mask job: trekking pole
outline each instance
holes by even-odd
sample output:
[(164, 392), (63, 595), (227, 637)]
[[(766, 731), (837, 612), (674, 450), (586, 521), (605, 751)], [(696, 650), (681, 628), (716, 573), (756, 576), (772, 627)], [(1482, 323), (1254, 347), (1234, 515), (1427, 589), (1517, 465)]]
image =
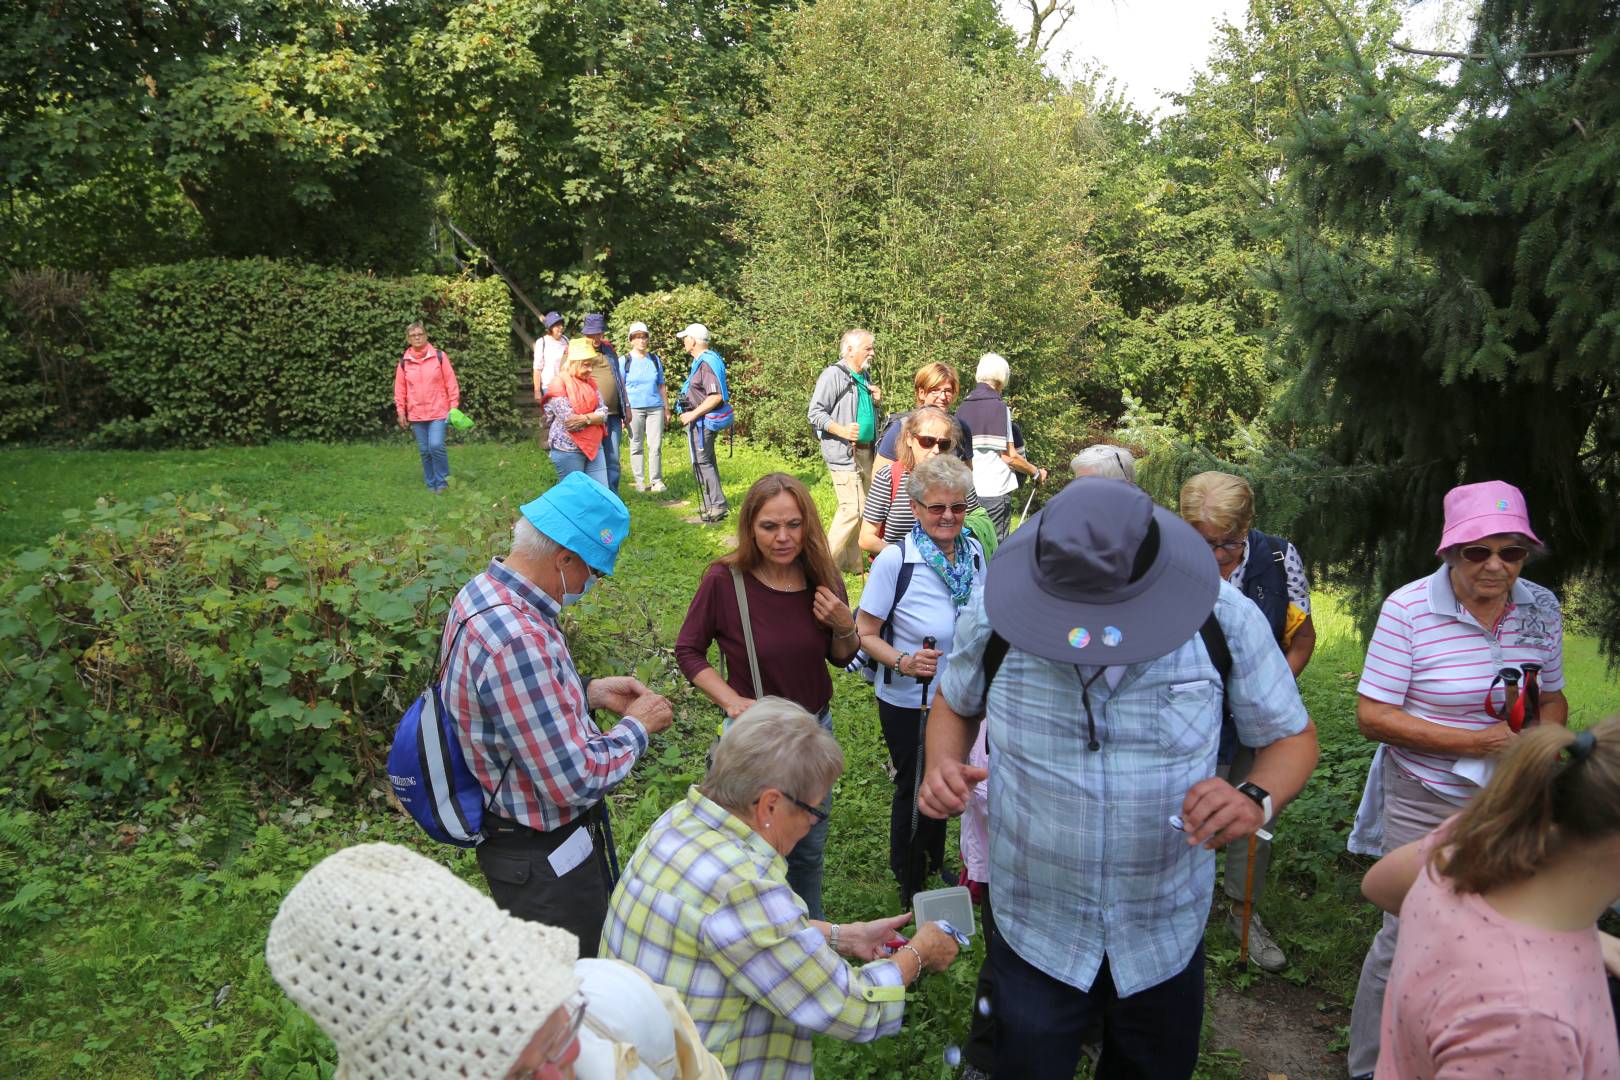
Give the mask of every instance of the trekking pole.
[(1020, 516), (1017, 525), (1013, 528), (1021, 527), (1031, 508), (1035, 494), (1035, 485), (1031, 483), (1031, 490), (1025, 506)]
[(1239, 957), (1238, 962), (1241, 970), (1247, 971), (1249, 960), (1249, 940), (1252, 909), (1254, 872), (1257, 855), (1258, 833), (1249, 835), (1248, 841), (1242, 916), (1242, 922)]
[[(925, 852), (919, 852), (917, 844), (920, 786), (925, 764), (925, 744), (928, 707), (928, 692), (932, 678), (920, 679), (921, 689), (916, 750), (914, 755), (913, 786), (910, 809), (910, 829), (907, 852), (906, 879), (902, 884), (903, 907), (909, 911), (913, 896), (927, 880), (927, 857)], [(923, 639), (923, 649), (935, 649), (936, 638), (929, 636)]]

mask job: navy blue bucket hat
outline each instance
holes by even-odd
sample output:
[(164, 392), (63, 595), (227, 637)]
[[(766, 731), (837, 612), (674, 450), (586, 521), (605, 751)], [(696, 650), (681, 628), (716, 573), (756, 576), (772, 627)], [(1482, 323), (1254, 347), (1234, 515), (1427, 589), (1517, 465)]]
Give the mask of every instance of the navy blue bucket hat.
[(1105, 477), (1076, 478), (1000, 546), (989, 567), (985, 590), (985, 609), (993, 629), (1017, 649), (1057, 662), (1090, 665), (1122, 665), (1155, 659), (1176, 649), (1194, 635), (1213, 610), (1221, 579), (1204, 538), (1175, 514), (1154, 504), (1143, 490)]

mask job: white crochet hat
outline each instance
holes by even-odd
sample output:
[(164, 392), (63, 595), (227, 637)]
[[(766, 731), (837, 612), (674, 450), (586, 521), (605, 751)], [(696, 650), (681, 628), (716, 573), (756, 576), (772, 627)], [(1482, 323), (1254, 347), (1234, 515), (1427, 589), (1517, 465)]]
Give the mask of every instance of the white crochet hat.
[(398, 845), (359, 845), (334, 853), (310, 870), (286, 896), (268, 934), (265, 959), (281, 988), (332, 1038), (338, 1053), (337, 1080), (460, 1077), (501, 1079), (552, 1012), (576, 992), (577, 937), (564, 930), (515, 918), (439, 864)]

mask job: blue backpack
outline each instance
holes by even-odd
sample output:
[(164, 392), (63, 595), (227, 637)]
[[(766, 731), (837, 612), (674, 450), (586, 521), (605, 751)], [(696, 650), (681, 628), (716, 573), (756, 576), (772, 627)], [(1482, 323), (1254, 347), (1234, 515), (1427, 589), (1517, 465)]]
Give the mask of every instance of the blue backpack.
[(432, 682), (403, 715), (397, 727), (387, 762), (388, 777), (398, 800), (432, 839), (461, 847), (474, 847), (484, 839), (483, 818), (501, 789), (512, 762), (509, 758), (494, 792), (485, 801), (483, 788), (463, 757), (456, 725), (442, 697), (441, 683), (448, 658), (454, 653), (469, 619), (501, 605), (493, 605), (469, 615), (458, 627)]

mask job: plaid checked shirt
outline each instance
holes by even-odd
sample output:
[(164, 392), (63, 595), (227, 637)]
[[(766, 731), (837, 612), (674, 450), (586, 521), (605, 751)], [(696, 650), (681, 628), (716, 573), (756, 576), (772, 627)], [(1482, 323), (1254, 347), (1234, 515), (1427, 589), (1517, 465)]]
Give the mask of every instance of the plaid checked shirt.
[(638, 721), (626, 717), (608, 733), (600, 732), (591, 718), (583, 686), (556, 620), (561, 607), (550, 596), (497, 559), (458, 593), (441, 639), (441, 660), (463, 619), (469, 619), (455, 654), (446, 660), (441, 691), (457, 724), (467, 762), (487, 792), (500, 787), (492, 808), (498, 815), (542, 831), (557, 829), (594, 805), (623, 780), (648, 744), (648, 734)]
[(786, 861), (747, 824), (691, 787), (686, 799), (665, 812), (640, 842), (612, 896), (601, 954), (627, 961), (681, 996), (708, 1049), (717, 1055), (732, 1080), (812, 1077), (812, 1033), (863, 1043), (899, 1030), (904, 1008), (904, 988), (898, 964), (882, 959), (855, 970), (828, 945), (823, 934), (808, 923), (802, 900), (786, 885)]
[[(1158, 985), (1184, 969), (1202, 937), (1214, 887), (1215, 853), (1189, 847), (1167, 818), (1179, 813), (1188, 788), (1215, 775), (1222, 702), (1221, 677), (1197, 634), (1165, 657), (1125, 667), (1116, 688), (1100, 676), (1089, 690), (1101, 750), (1089, 752), (1080, 681), (1099, 669), (1059, 663), (1011, 647), (991, 687), (988, 710), (991, 888), (998, 931), (1021, 958), (1054, 978), (1089, 991), (1105, 954), (1121, 997)], [(1294, 681), (1259, 607), (1223, 581), (1214, 607), (1233, 659), (1228, 685), (1230, 706), (1241, 742), (1259, 748), (1303, 731), (1309, 722)], [(959, 713), (974, 714), (983, 700), (982, 657), (991, 630), (979, 593), (963, 609), (939, 690)]]

